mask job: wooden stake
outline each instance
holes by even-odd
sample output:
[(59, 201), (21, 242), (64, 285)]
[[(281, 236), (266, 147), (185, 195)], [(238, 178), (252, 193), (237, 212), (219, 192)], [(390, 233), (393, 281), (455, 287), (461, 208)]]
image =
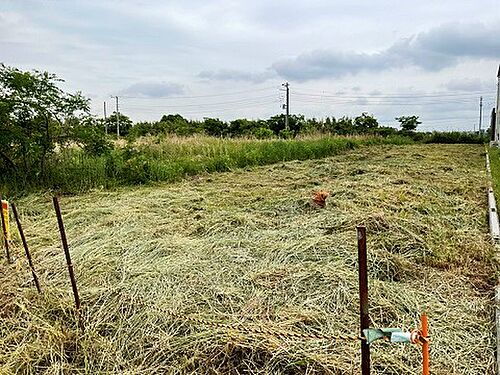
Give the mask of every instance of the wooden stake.
[(31, 256), (25, 236), (22, 226), (15, 203), (12, 203), (12, 208), (17, 225), (18, 229), (23, 245), (28, 262), (33, 278), (35, 285), (37, 289), (38, 293), (41, 293), (41, 289), (37, 275), (33, 264)]

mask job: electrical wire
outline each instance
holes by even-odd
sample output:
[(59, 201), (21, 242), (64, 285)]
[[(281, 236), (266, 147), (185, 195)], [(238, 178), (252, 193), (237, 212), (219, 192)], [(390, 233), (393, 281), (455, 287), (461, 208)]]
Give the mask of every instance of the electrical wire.
[(167, 100), (188, 99), (201, 98), (216, 97), (232, 95), (236, 95), (245, 93), (258, 92), (274, 89), (277, 89), (276, 85), (263, 88), (248, 90), (239, 91), (222, 93), (214, 94), (201, 95), (187, 96), (182, 96), (162, 97), (154, 98), (156, 97), (137, 96), (133, 96), (123, 95), (119, 98), (128, 99), (154, 100)]

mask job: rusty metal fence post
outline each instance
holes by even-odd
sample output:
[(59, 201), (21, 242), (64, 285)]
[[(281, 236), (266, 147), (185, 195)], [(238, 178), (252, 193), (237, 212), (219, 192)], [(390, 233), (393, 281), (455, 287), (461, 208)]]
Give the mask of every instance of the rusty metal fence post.
[(18, 213), (15, 203), (12, 203), (12, 208), (17, 225), (18, 229), (22, 242), (28, 262), (33, 278), (35, 285), (37, 289), (38, 293), (41, 293), (41, 289), (37, 275), (33, 264), (31, 255), (28, 246), (26, 239)]
[[(369, 328), (370, 324), (368, 298), (368, 283), (367, 260), (366, 233), (366, 226), (357, 226), (358, 254), (359, 291), (360, 311), (360, 327), (361, 337), (364, 338), (363, 330)], [(361, 339), (361, 363), (362, 375), (370, 375), (370, 348), (366, 339)]]
[(67, 266), (71, 282), (74, 297), (75, 305), (81, 327), (84, 329), (83, 323), (81, 319), (80, 309), (81, 305), (75, 276), (68, 245), (59, 203), (58, 199), (55, 195), (53, 198), (53, 203), (57, 218), (60, 233), (62, 244), (66, 259)]

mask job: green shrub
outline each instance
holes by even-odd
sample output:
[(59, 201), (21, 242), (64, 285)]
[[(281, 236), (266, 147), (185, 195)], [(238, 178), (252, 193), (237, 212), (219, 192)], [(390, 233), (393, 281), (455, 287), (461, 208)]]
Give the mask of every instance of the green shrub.
[(488, 135), (485, 133), (481, 134), (470, 132), (464, 132), (455, 131), (451, 132), (440, 132), (424, 133), (421, 137), (421, 139), (415, 139), (426, 143), (433, 143), (456, 144), (482, 144), (488, 142)]
[(136, 143), (130, 143), (122, 148), (116, 148), (102, 155), (93, 155), (77, 148), (63, 150), (55, 155), (47, 166), (47, 172), (44, 178), (35, 178), (25, 181), (13, 178), (0, 181), (4, 191), (15, 192), (24, 192), (36, 189), (53, 189), (65, 192), (79, 192), (94, 188), (110, 188), (122, 185), (142, 184), (154, 181), (175, 181), (194, 174), (228, 171), (235, 168), (243, 168), (293, 160), (302, 160), (328, 157), (364, 145), (391, 144), (406, 144), (414, 142), (409, 138), (400, 136), (384, 137), (377, 136), (351, 137), (330, 136), (286, 139), (259, 140), (255, 139), (229, 139), (210, 137), (193, 137), (185, 138), (161, 136), (143, 139)]
[(259, 128), (253, 130), (252, 133), (253, 136), (259, 139), (265, 139), (274, 138), (275, 136), (274, 132), (271, 129), (263, 127), (259, 127)]

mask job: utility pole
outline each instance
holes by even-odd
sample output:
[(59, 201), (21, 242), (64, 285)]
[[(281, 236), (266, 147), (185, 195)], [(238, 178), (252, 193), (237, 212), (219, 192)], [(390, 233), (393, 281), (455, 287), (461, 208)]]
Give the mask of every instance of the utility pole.
[(286, 89), (286, 102), (285, 106), (286, 110), (285, 119), (285, 130), (289, 131), (289, 83), (287, 82), (281, 85), (284, 86)]
[(119, 111), (119, 97), (117, 96), (110, 96), (113, 97), (116, 99), (116, 115), (117, 133), (117, 138), (121, 137), (120, 136), (120, 128)]
[(482, 95), (480, 98), (479, 119), (479, 134), (481, 134), (482, 118), (483, 99)]
[(103, 104), (104, 115), (104, 119), (105, 131), (106, 135), (108, 134), (107, 121), (106, 103), (106, 102), (105, 100)]

